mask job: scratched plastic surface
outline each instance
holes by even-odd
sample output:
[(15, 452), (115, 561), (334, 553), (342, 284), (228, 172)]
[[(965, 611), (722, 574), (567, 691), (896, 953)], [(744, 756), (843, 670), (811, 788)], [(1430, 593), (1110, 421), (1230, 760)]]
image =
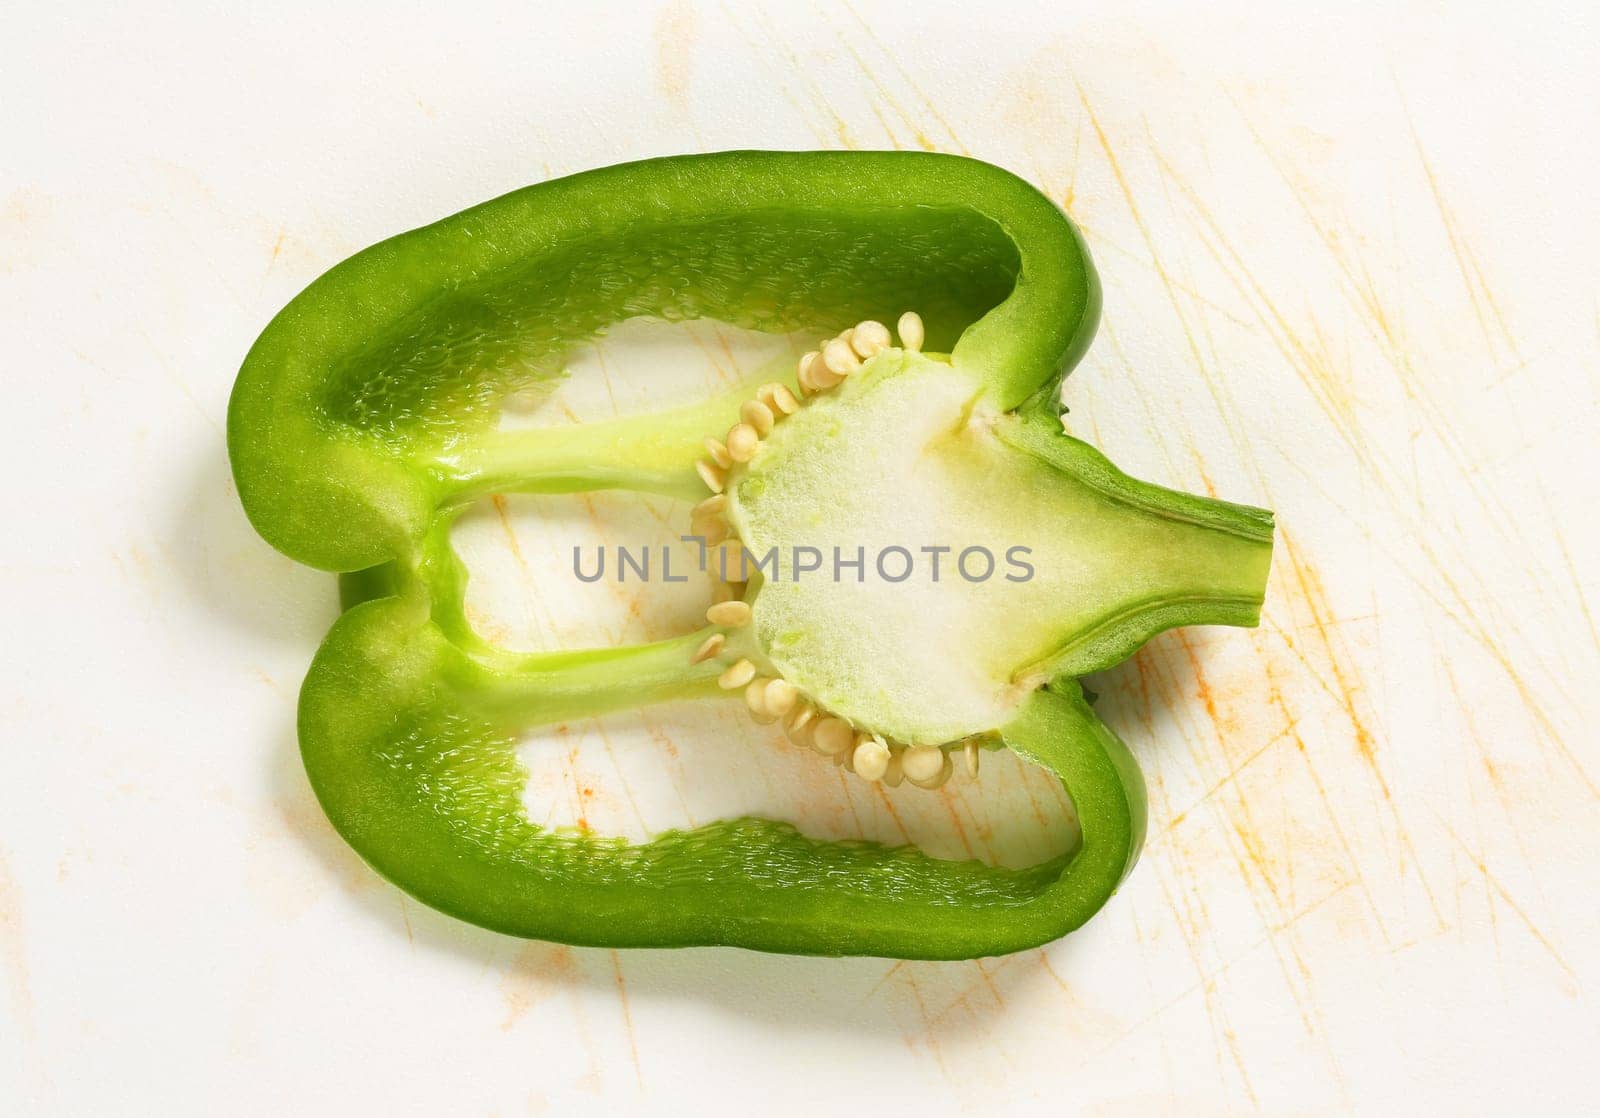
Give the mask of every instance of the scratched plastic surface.
[[(1600, 457), (1598, 26), (1587, 5), (1388, 5), (843, 3), (586, 5), (344, 6), (289, 0), (254, 14), (214, 5), (89, 3), (8, 7), (0, 85), (0, 328), (6, 343), (0, 458), (11, 479), (0, 546), (7, 632), (0, 685), (0, 1112), (34, 1115), (607, 1114), (1081, 1114), (1577, 1113), (1592, 1108), (1600, 975), (1600, 752)], [(646, 154), (748, 147), (930, 147), (991, 158), (1040, 184), (1083, 228), (1106, 290), (1103, 327), (1066, 389), (1070, 424), (1138, 477), (1274, 508), (1281, 531), (1261, 629), (1174, 633), (1097, 682), (1101, 711), (1137, 752), (1151, 785), (1151, 840), (1123, 890), (1088, 927), (1048, 949), (977, 964), (802, 960), (727, 951), (609, 953), (522, 943), (460, 924), (402, 898), (334, 836), (307, 788), (294, 743), (294, 693), (336, 606), (332, 579), (277, 556), (250, 530), (229, 483), (220, 429), (237, 364), (264, 323), (308, 281), (362, 246), (531, 181)], [(571, 730), (572, 742), (529, 741), (531, 809), (627, 830), (738, 811), (790, 812), (822, 832), (894, 822), (727, 711), (707, 734), (675, 708)], [(482, 580), (508, 588), (493, 617), (515, 640), (609, 638), (689, 618), (698, 601), (653, 595), (635, 620), (617, 593), (528, 594), (492, 504), (460, 532)], [(1038, 822), (1006, 800), (1013, 775), (987, 757), (968, 823), (1029, 843)], [(507, 515), (529, 562), (561, 574), (548, 522), (581, 514), (509, 501)], [(915, 817), (930, 850), (956, 832), (949, 819)], [(595, 523), (621, 533), (630, 505), (595, 502)], [(732, 782), (697, 779), (705, 765), (730, 766)]]

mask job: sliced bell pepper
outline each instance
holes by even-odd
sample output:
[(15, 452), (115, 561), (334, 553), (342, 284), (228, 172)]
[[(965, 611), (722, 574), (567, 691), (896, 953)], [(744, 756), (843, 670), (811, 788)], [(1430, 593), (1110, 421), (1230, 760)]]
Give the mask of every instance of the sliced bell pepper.
[[(1137, 483), (1060, 427), (1059, 384), (1091, 339), (1101, 296), (1085, 246), (1061, 210), (1024, 181), (980, 161), (932, 154), (736, 152), (625, 164), (532, 186), (366, 249), (319, 277), (272, 321), (244, 360), (228, 413), (229, 454), (245, 510), (266, 540), (301, 562), (341, 573), (345, 610), (316, 654), (301, 693), (298, 734), (309, 779), (334, 826), (377, 871), (426, 903), (478, 924), (520, 936), (611, 947), (725, 944), (778, 952), (960, 959), (1038, 946), (1080, 926), (1106, 902), (1135, 861), (1144, 833), (1144, 788), (1131, 754), (1092, 711), (1075, 677), (1122, 661), (1154, 633), (1179, 624), (1255, 624), (1270, 560), (1271, 514)], [(931, 858), (915, 848), (816, 840), (781, 822), (740, 817), (638, 843), (529, 822), (514, 741), (527, 728), (682, 697), (742, 697), (756, 717), (868, 779), (936, 787), (950, 776), (952, 751), (1008, 748), (1062, 780), (1078, 816), (1082, 840), (1069, 852), (1022, 870)], [(610, 487), (701, 501), (688, 520), (721, 557), (792, 553), (797, 545), (883, 544), (893, 530), (935, 526), (975, 543), (1022, 542), (1035, 578), (860, 586), (768, 568), (727, 577), (703, 629), (647, 646), (514, 654), (482, 640), (464, 617), (465, 571), (450, 546), (451, 524), (471, 500), (495, 492), (571, 493)], [(657, 414), (556, 429), (508, 431), (495, 425), (504, 397), (559, 378), (568, 352), (620, 320), (642, 315), (834, 336), (786, 379)]]

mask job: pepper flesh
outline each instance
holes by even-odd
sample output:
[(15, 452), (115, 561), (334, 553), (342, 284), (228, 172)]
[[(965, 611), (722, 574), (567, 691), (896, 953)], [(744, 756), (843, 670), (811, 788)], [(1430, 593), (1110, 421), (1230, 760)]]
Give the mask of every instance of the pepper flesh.
[[(630, 163), (531, 187), (370, 248), (323, 275), (278, 315), (247, 356), (229, 409), (229, 453), (245, 509), (264, 538), (299, 561), (343, 573), (344, 613), (317, 652), (300, 697), (299, 734), (308, 775), (331, 821), (374, 868), (424, 901), (472, 922), (518, 935), (608, 947), (723, 944), (794, 953), (960, 959), (1033, 947), (1075, 929), (1104, 904), (1135, 860), (1144, 829), (1144, 790), (1131, 755), (1089, 708), (1073, 675), (1117, 662), (1159, 629), (1190, 623), (1254, 624), (1270, 541), (1270, 515), (1134, 483), (1059, 428), (1059, 380), (1085, 350), (1098, 315), (1099, 290), (1083, 244), (1060, 210), (1023, 181), (979, 161), (917, 153), (737, 153)], [(985, 406), (1017, 417), (1003, 437), (1021, 454), (1115, 502), (1253, 546), (1252, 566), (1225, 588), (1112, 614), (1032, 668), (1037, 684), (993, 730), (994, 739), (1061, 778), (1081, 822), (1079, 847), (1026, 870), (933, 859), (912, 848), (816, 841), (772, 820), (733, 819), (639, 844), (534, 826), (524, 815), (514, 737), (528, 727), (673, 698), (717, 695), (718, 661), (689, 662), (710, 629), (637, 647), (518, 655), (485, 643), (464, 619), (465, 573), (449, 546), (450, 523), (473, 497), (500, 491), (559, 493), (614, 487), (695, 499), (705, 494), (694, 468), (704, 436), (734, 423), (746, 391), (667, 413), (553, 431), (500, 432), (491, 426), (506, 393), (551, 385), (571, 347), (625, 317), (714, 318), (761, 330), (830, 329), (865, 318), (893, 319), (908, 306), (925, 312), (929, 346), (977, 378)]]

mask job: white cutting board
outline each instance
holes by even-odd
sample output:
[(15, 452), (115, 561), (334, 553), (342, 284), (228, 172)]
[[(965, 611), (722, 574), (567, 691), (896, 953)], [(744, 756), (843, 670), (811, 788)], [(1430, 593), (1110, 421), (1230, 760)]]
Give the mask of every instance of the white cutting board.
[[(323, 5), (38, 5), (6, 11), (0, 61), (0, 460), (10, 481), (0, 555), (7, 618), (0, 700), (0, 1112), (185, 1114), (964, 1113), (1483, 1112), (1590, 1107), (1600, 974), (1599, 586), (1600, 237), (1596, 18), (1584, 7), (1289, 6), (864, 3), (808, 5)], [(1276, 509), (1277, 554), (1262, 627), (1169, 634), (1099, 681), (1102, 711), (1139, 755), (1151, 787), (1151, 839), (1126, 888), (1087, 929), (1047, 949), (975, 964), (805, 960), (721, 950), (617, 953), (519, 942), (459, 924), (406, 899), (368, 870), (323, 820), (298, 765), (292, 719), (298, 679), (336, 611), (333, 580), (275, 555), (248, 528), (229, 481), (221, 431), (233, 372), (259, 329), (306, 282), (360, 246), (529, 182), (626, 158), (732, 147), (930, 147), (999, 161), (1060, 199), (1084, 230), (1106, 289), (1101, 334), (1068, 385), (1069, 425), (1138, 476)], [(936, 851), (1034, 858), (1070, 827), (1059, 802), (1002, 760), (941, 797), (895, 794), (904, 817), (723, 709), (672, 708), (530, 745), (532, 809), (628, 833), (758, 809), (827, 833), (912, 834)], [(580, 514), (529, 500), (487, 507), (461, 530), (487, 627), (523, 642), (634, 639), (686, 623), (697, 603), (668, 595), (642, 602), (534, 574), (577, 536), (624, 532), (638, 507), (599, 497)]]

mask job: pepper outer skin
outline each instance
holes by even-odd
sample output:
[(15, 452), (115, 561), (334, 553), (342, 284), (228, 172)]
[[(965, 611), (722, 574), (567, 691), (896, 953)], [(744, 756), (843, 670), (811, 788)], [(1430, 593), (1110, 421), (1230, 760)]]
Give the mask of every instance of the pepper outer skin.
[[(858, 244), (889, 219), (922, 211), (963, 215), (963, 235), (975, 241), (985, 234), (1015, 251), (1015, 259), (984, 264), (1015, 279), (1015, 290), (1000, 305), (984, 309), (982, 292), (957, 294), (953, 315), (932, 317), (927, 345), (993, 371), (992, 400), (1006, 410), (1056, 383), (1085, 352), (1099, 319), (1099, 283), (1078, 232), (1051, 201), (1013, 174), (974, 159), (925, 153), (744, 151), (623, 163), (527, 187), (360, 251), (318, 278), (275, 317), (248, 353), (230, 401), (227, 443), (241, 499), (254, 526), (275, 548), (308, 565), (341, 572), (370, 567), (407, 553), (423, 535), (442, 498), (462, 496), (405, 450), (371, 437), (327, 407), (329, 378), (407, 344), (407, 327), (442, 305), (469, 329), (519, 326), (488, 294), (498, 283), (511, 290), (545, 259), (578, 256), (586, 245), (643, 240), (661, 229), (774, 230), (773, 243), (760, 243), (762, 261), (792, 269), (765, 292), (714, 291), (701, 307), (737, 324), (796, 327), (847, 324), (840, 312), (892, 320), (908, 303), (844, 289), (857, 259), (830, 242), (840, 273), (823, 272), (789, 233), (839, 227)], [(685, 272), (698, 268), (732, 287), (746, 280), (732, 260), (688, 257)], [(944, 323), (971, 319), (957, 341)], [(693, 490), (692, 461), (683, 473)]]
[[(528, 187), (362, 251), (321, 276), (276, 316), (246, 357), (230, 404), (227, 445), (242, 503), (259, 533), (289, 557), (343, 575), (344, 612), (318, 650), (301, 692), (298, 729), (307, 774), (333, 825), (377, 871), (428, 905), (512, 935), (601, 947), (725, 945), (796, 954), (951, 959), (1001, 954), (1044, 944), (1080, 926), (1106, 903), (1135, 861), (1145, 832), (1145, 791), (1132, 755), (1092, 711), (1073, 675), (1129, 656), (1153, 630), (1180, 623), (1254, 623), (1259, 596), (1218, 606), (1176, 604), (1153, 623), (1101, 636), (1092, 656), (1067, 663), (997, 731), (998, 741), (1061, 779), (1079, 818), (1081, 841), (1072, 850), (1025, 870), (932, 859), (913, 848), (812, 840), (786, 824), (746, 817), (664, 834), (642, 845), (528, 823), (513, 741), (526, 728), (669, 699), (715, 695), (716, 663), (687, 663), (706, 630), (650, 645), (556, 653), (510, 653), (483, 642), (464, 619), (465, 572), (448, 545), (450, 522), (469, 501), (487, 492), (624, 488), (693, 498), (699, 436), (735, 414), (737, 401), (712, 401), (697, 412), (506, 439), (488, 428), (502, 395), (527, 385), (528, 370), (624, 316), (711, 317), (763, 329), (833, 327), (931, 305), (929, 346), (982, 373), (987, 402), (1032, 418), (1029, 452), (1116, 490), (1122, 477), (1094, 451), (1059, 432), (1059, 381), (1086, 350), (1099, 314), (1099, 286), (1079, 234), (1056, 206), (1022, 179), (977, 160), (922, 153), (732, 152), (625, 164)], [(1176, 513), (1253, 540), (1271, 541), (1269, 513), (1168, 493)]]

